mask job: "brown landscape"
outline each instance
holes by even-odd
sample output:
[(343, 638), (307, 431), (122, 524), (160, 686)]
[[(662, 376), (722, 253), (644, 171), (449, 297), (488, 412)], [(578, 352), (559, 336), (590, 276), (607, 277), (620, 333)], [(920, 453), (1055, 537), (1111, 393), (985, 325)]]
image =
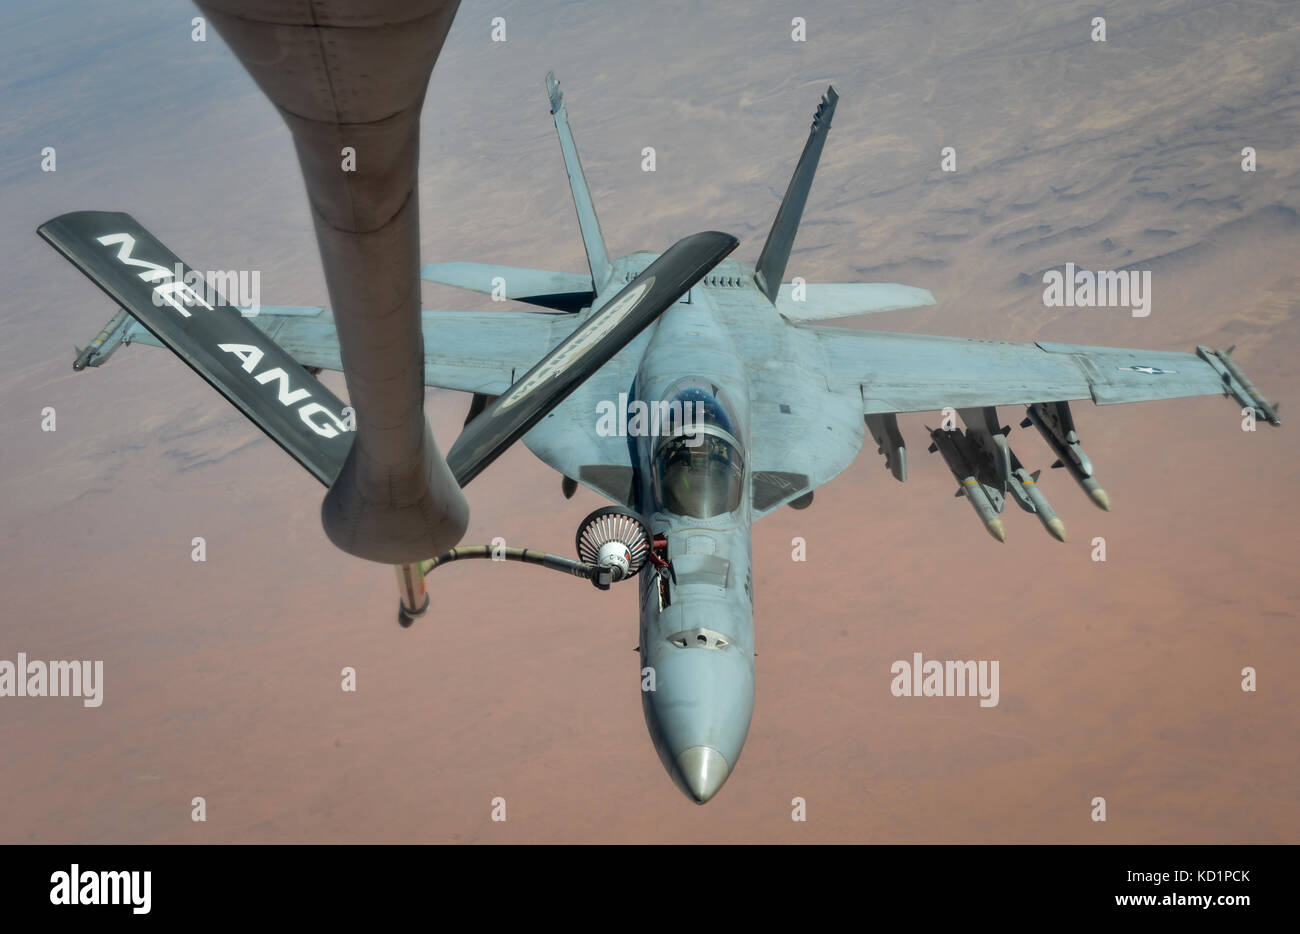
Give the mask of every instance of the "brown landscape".
[[(1006, 544), (990, 539), (925, 441), (930, 414), (900, 418), (910, 450), (908, 482), (894, 482), (872, 444), (803, 511), (780, 510), (754, 527), (758, 701), (744, 756), (716, 800), (697, 809), (669, 781), (646, 734), (639, 701), (635, 588), (603, 592), (538, 568), (471, 562), (432, 577), (432, 612), (408, 631), (397, 627), (393, 570), (347, 557), (327, 542), (318, 519), (323, 489), (170, 353), (127, 346), (104, 368), (73, 374), (71, 359), (113, 312), (110, 301), (34, 235), (37, 224), (71, 209), (127, 210), (197, 269), (259, 269), (264, 304), (329, 304), (289, 133), (216, 35), (192, 43), (190, 4), (150, 0), (122, 9), (55, 0), (0, 12), (4, 290), (0, 352), (0, 658), (103, 659), (104, 704), (89, 710), (78, 699), (0, 697), (0, 842), (853, 842), (1296, 843), (1300, 838), (1300, 578), (1295, 554), (1300, 438), (1295, 422), (1243, 433), (1239, 405), (1221, 397), (1074, 409), (1083, 443), (1114, 506), (1103, 514), (1059, 471), (1044, 471), (1043, 488), (1071, 532), (1067, 545), (1050, 540), (1034, 518), (1008, 506)], [(815, 282), (892, 281), (930, 288), (938, 305), (837, 322), (853, 328), (1175, 350), (1225, 346), (1288, 420), (1300, 387), (1300, 5), (1282, 0), (1146, 0), (1111, 6), (1105, 43), (1091, 41), (1093, 8), (1061, 0), (756, 4), (466, 3), (434, 73), (424, 113), (421, 190), (424, 257), (582, 271), (584, 259), (542, 81), (557, 70), (611, 254), (661, 249), (693, 230), (723, 229), (743, 238), (735, 257), (754, 263), (826, 85), (842, 96), (788, 273)], [(493, 539), (567, 554), (576, 524), (602, 501), (588, 490), (564, 501), (558, 476), (519, 445), (469, 486), (471, 545)], [(1062, 264), (1152, 271), (1153, 310), (1044, 307), (1042, 272)], [(890, 664), (917, 651), (930, 659), (999, 659), (1001, 699), (892, 697)], [(462, 425), (469, 397), (430, 390), (427, 409), (444, 452)], [(425, 307), (485, 309), (488, 299), (426, 284)], [(1040, 439), (1017, 428), (1010, 437), (1031, 470), (1051, 463)], [(490, 42), (491, 17), (506, 17), (508, 41)], [(57, 148), (57, 172), (39, 170), (44, 146)], [(791, 41), (792, 16), (807, 19), (807, 42)], [(956, 149), (957, 172), (939, 170), (944, 146)], [(357, 692), (339, 689), (344, 666), (357, 670)], [(207, 822), (189, 819), (194, 796), (206, 798)], [(644, 146), (656, 147), (657, 171), (640, 170)], [(807, 562), (791, 561), (792, 538), (807, 540)], [(791, 821), (792, 798), (807, 800), (807, 822)], [(191, 561), (193, 537), (206, 539), (207, 562)], [(1090, 820), (1095, 796), (1107, 799), (1107, 821)], [(495, 796), (508, 801), (504, 824), (489, 817)], [(1258, 171), (1242, 172), (1243, 147), (1257, 151)], [(1245, 667), (1258, 670), (1258, 691), (1242, 692)], [(1106, 538), (1107, 562), (1090, 560), (1096, 536)], [(43, 408), (56, 409), (57, 431), (41, 431)]]

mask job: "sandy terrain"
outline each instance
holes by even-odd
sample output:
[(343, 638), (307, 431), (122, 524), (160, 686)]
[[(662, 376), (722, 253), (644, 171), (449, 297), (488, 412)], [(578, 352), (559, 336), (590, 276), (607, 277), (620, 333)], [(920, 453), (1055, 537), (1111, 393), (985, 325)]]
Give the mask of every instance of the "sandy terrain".
[[(670, 784), (645, 734), (637, 688), (635, 599), (531, 568), (476, 564), (439, 572), (432, 617), (400, 631), (391, 570), (346, 558), (319, 530), (320, 487), (167, 353), (127, 347), (104, 369), (74, 375), (71, 355), (113, 311), (106, 299), (33, 234), (38, 223), (70, 209), (128, 210), (195, 267), (260, 269), (264, 303), (327, 303), (289, 134), (220, 41), (190, 42), (190, 5), (151, 0), (122, 13), (59, 0), (0, 12), (4, 301), (0, 355), (0, 656), (104, 660), (105, 702), (94, 710), (73, 699), (0, 698), (0, 842), (591, 841), (1297, 842), (1300, 837), (1300, 580), (1294, 556), (1300, 437), (1293, 424), (1243, 434), (1235, 404), (1213, 398), (1075, 411), (1082, 437), (1115, 508), (1102, 514), (1057, 470), (1042, 485), (1072, 533), (1063, 546), (1013, 508), (1005, 546), (991, 541), (924, 444), (924, 416), (903, 417), (912, 475), (898, 486), (870, 447), (803, 512), (782, 510), (755, 528), (759, 700), (745, 755), (716, 801), (697, 810)], [(1237, 359), (1269, 396), (1290, 403), (1300, 389), (1300, 150), (1300, 6), (1284, 1), (1142, 0), (1113, 11), (1105, 44), (1089, 40), (1091, 9), (1066, 1), (799, 3), (809, 41), (793, 43), (785, 4), (658, 4), (465, 2), (436, 71), (425, 111), (421, 191), (425, 256), (579, 271), (584, 263), (541, 79), (557, 69), (611, 252), (661, 248), (694, 229), (721, 228), (744, 238), (737, 257), (754, 262), (824, 86), (833, 81), (842, 99), (789, 273), (815, 281), (899, 281), (932, 289), (937, 307), (845, 322), (850, 327), (1180, 350), (1237, 344)], [(559, 477), (519, 447), (472, 484), (470, 544), (493, 538), (562, 551), (596, 496), (561, 499)], [(1061, 264), (1152, 270), (1153, 312), (1043, 307), (1041, 272)], [(1001, 702), (891, 697), (889, 664), (919, 650), (928, 658), (1000, 659)], [(431, 391), (428, 409), (444, 451), (455, 437), (469, 400)], [(427, 307), (482, 309), (484, 299), (427, 285)], [(1046, 448), (1017, 429), (1017, 452), (1047, 467)], [(488, 41), (493, 15), (507, 16), (508, 42)], [(57, 147), (58, 172), (39, 172), (41, 147)], [(1242, 667), (1258, 668), (1259, 692), (1241, 692)], [(957, 149), (958, 172), (939, 171), (941, 147)], [(190, 822), (193, 796), (207, 797), (208, 822)], [(357, 693), (340, 691), (341, 667), (358, 670)], [(1106, 537), (1108, 562), (1089, 560), (1092, 537)], [(792, 537), (808, 540), (808, 562), (790, 561)], [(792, 797), (808, 800), (808, 822), (790, 821)], [(641, 147), (656, 147), (658, 171), (641, 172)], [(189, 560), (193, 536), (207, 539), (207, 563)], [(488, 819), (496, 795), (508, 799), (508, 822)], [(1258, 150), (1258, 172), (1241, 172), (1242, 147)], [(42, 407), (56, 407), (57, 432), (40, 431)], [(1108, 800), (1106, 823), (1088, 819), (1096, 795)]]

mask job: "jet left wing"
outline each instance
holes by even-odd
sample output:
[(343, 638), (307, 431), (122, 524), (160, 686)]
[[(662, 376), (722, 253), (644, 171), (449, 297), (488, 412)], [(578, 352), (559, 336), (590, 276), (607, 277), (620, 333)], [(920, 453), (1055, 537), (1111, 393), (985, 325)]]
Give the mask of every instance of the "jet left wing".
[(1200, 346), (1195, 354), (1040, 342), (1031, 344), (853, 330), (830, 327), (808, 327), (816, 335), (828, 362), (828, 379), (834, 388), (860, 387), (865, 415), (941, 410), (945, 407), (971, 408), (1053, 401), (1091, 400), (1102, 405), (1206, 395), (1229, 395), (1271, 424), (1280, 423), (1275, 411), (1225, 353)]
[[(1194, 354), (1039, 342), (1028, 344), (803, 326), (793, 328), (819, 344), (831, 396), (859, 405), (867, 427), (894, 478), (903, 482), (907, 475), (906, 449), (895, 413), (955, 409), (965, 430), (945, 425), (930, 430), (929, 451), (940, 453), (958, 484), (957, 495), (967, 500), (996, 541), (1006, 541), (1006, 529), (1000, 514), (1009, 500), (1036, 516), (1054, 539), (1067, 542), (1066, 527), (1038, 486), (1039, 472), (1029, 472), (1009, 445), (998, 406), (1027, 405), (1021, 427), (1034, 426), (1057, 458), (1051, 466), (1063, 468), (1099, 508), (1109, 510), (1112, 504), (1081, 445), (1069, 407), (1071, 401), (1090, 399), (1100, 405), (1218, 394), (1229, 396), (1260, 420), (1280, 425), (1276, 406), (1264, 398), (1227, 352), (1199, 346)], [(807, 504), (796, 490), (776, 489), (762, 506)], [(830, 469), (843, 469), (843, 456), (832, 459)], [(826, 414), (820, 416), (833, 433), (836, 427)], [(756, 475), (756, 513), (760, 510)]]

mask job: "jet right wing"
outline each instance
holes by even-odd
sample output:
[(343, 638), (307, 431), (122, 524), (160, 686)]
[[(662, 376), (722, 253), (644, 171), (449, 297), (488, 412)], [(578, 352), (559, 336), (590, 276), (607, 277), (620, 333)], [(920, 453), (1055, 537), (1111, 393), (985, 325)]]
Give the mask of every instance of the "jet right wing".
[[(582, 316), (533, 312), (424, 311), (423, 318), (425, 341), (425, 377), (427, 386), (498, 397), (572, 333), (581, 322)], [(632, 505), (634, 467), (624, 438), (600, 436), (596, 431), (598, 404), (630, 389), (647, 336), (643, 334), (591, 377), (555, 409), (555, 418), (543, 420), (524, 436), (525, 444), (547, 465), (619, 504)], [(253, 321), (305, 365), (337, 370), (340, 366), (332, 322), (327, 311), (283, 317), (265, 308)]]
[[(335, 481), (354, 441), (344, 403), (234, 307), (212, 303), (191, 284), (202, 279), (127, 213), (81, 211), (64, 214), (39, 226), (38, 233), (153, 335), (157, 342), (171, 350), (327, 487)], [(129, 329), (126, 316), (117, 315), (76, 362), (83, 366), (97, 355), (102, 360)]]
[[(425, 386), (495, 396), (503, 392), (581, 324), (579, 316), (538, 312), (424, 311), (422, 317)], [(268, 308), (251, 320), (304, 366), (341, 371), (339, 346), (332, 316), (324, 309), (284, 315)]]
[[(581, 324), (581, 316), (535, 312), (424, 311), (423, 316), (425, 339), (425, 379), (428, 386), (494, 397), (502, 394)], [(634, 470), (625, 439), (597, 435), (595, 414), (600, 401), (614, 398), (631, 386), (647, 335), (643, 335), (592, 376), (556, 409), (556, 418), (544, 420), (525, 436), (525, 443), (549, 466), (619, 504), (632, 504)], [(330, 311), (319, 307), (262, 306), (258, 314), (246, 318), (304, 367), (340, 371), (341, 365), (337, 335)], [(102, 366), (124, 343), (161, 347), (167, 346), (132, 317), (115, 317), (79, 357), (89, 367)]]

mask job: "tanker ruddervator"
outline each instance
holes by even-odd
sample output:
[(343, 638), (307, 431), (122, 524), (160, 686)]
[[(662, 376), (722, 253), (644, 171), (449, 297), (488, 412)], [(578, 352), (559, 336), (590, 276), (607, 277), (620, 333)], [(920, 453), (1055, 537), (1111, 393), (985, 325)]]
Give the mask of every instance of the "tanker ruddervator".
[[(1066, 528), (1008, 442), (997, 406), (1023, 407), (1023, 426), (1037, 429), (1055, 461), (1104, 510), (1111, 504), (1080, 444), (1069, 402), (1088, 399), (1100, 405), (1200, 395), (1226, 395), (1271, 424), (1278, 415), (1225, 352), (1198, 347), (1193, 354), (1043, 343), (1023, 344), (834, 328), (811, 322), (933, 304), (925, 289), (895, 284), (807, 284), (795, 292), (782, 279), (838, 98), (832, 87), (823, 96), (801, 157), (755, 266), (725, 258), (737, 241), (721, 233), (698, 234), (662, 255), (642, 252), (610, 259), (578, 158), (558, 82), (547, 75), (550, 100), (589, 265), (589, 275), (456, 261), (424, 266), (423, 278), (540, 307), (545, 311), (423, 312), (425, 384), (474, 394), (465, 429), (446, 459), (462, 487), (516, 438), (562, 475), (566, 498), (582, 483), (613, 503), (584, 519), (577, 532), (577, 559), (517, 548), (495, 555), (573, 573), (603, 587), (636, 577), (640, 594), (640, 659), (645, 720), (665, 768), (690, 799), (702, 804), (714, 796), (737, 765), (753, 711), (755, 656), (751, 525), (780, 507), (807, 508), (815, 490), (849, 466), (869, 433), (896, 480), (906, 480), (906, 450), (896, 415), (953, 408), (965, 426), (930, 430), (930, 450), (940, 453), (972, 508), (994, 538), (1005, 540), (1002, 511), (1008, 497), (1063, 542)], [(108, 291), (132, 316), (118, 315), (78, 358), (77, 368), (100, 365), (124, 342), (169, 346), (222, 389), (172, 330), (187, 322), (206, 321), (215, 357), (226, 358), (251, 394), (221, 390), (327, 485), (348, 457), (345, 410), (312, 373), (343, 366), (331, 314), (322, 308), (263, 307), (255, 317), (186, 301), (181, 312), (107, 282), (124, 254), (156, 285), (172, 256), (127, 215), (79, 213), (43, 225), (41, 233)], [(491, 548), (458, 548), (404, 570), (402, 622), (407, 625), (427, 604), (418, 578), (456, 559), (489, 556)]]

